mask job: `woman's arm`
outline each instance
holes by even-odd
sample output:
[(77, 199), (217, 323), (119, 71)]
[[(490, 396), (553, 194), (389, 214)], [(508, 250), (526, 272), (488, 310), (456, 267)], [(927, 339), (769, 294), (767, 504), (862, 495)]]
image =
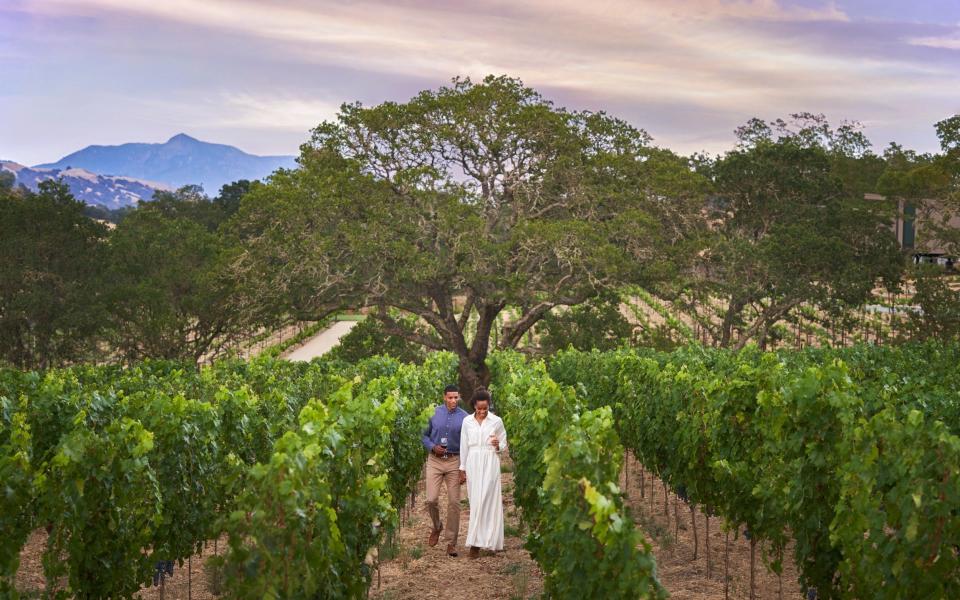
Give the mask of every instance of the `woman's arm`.
[(501, 419), (498, 424), (497, 436), (499, 440), (499, 446), (498, 451), (501, 452), (507, 449), (508, 445), (507, 440), (507, 436), (505, 428)]
[(468, 422), (465, 418), (461, 426), (460, 443), (460, 463), (459, 470), (465, 472), (466, 470), (468, 448), (467, 439), (468, 441), (467, 430), (469, 426)]

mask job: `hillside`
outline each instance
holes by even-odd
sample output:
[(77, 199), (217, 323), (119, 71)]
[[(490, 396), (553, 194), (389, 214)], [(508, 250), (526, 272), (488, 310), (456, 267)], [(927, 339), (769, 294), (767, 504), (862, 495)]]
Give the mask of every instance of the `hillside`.
[(279, 168), (292, 168), (296, 165), (294, 156), (260, 156), (249, 154), (233, 146), (204, 142), (182, 133), (172, 137), (164, 143), (129, 143), (118, 145), (92, 145), (70, 154), (55, 162), (38, 165), (34, 169), (58, 169), (79, 168), (95, 173), (161, 182), (174, 188), (194, 184), (202, 185), (207, 194), (215, 195), (222, 185), (241, 179), (255, 180), (264, 178)]
[(72, 167), (68, 169), (50, 168), (32, 168), (10, 161), (0, 161), (0, 171), (13, 172), (16, 183), (34, 191), (39, 190), (39, 184), (46, 180), (60, 179), (69, 186), (72, 194), (79, 200), (89, 205), (100, 206), (109, 209), (115, 209), (132, 206), (143, 200), (151, 199), (155, 191), (172, 189), (169, 185), (123, 176), (101, 175), (82, 168)]

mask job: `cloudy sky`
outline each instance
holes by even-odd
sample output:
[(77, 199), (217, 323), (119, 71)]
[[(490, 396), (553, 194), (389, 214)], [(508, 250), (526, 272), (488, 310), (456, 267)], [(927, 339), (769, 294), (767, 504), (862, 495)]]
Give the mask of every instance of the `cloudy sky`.
[(932, 123), (960, 111), (960, 0), (343, 0), (0, 0), (0, 157), (30, 164), (54, 160), (87, 144), (163, 141), (179, 131), (262, 154), (295, 153), (312, 127), (335, 114), (340, 102), (358, 100), (368, 104), (409, 98), (419, 90), (440, 86), (456, 75), (507, 74), (520, 77), (559, 104), (576, 109), (604, 109), (650, 132), (658, 144), (683, 152), (729, 149), (734, 128), (751, 117), (774, 118), (798, 111), (824, 112), (832, 121), (859, 120), (878, 149), (893, 140), (920, 150), (937, 150)]

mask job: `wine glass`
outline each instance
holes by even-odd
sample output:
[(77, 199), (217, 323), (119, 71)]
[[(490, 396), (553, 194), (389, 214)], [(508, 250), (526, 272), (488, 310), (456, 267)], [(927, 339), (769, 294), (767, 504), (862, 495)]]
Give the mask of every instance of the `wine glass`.
[(446, 437), (441, 437), (440, 440), (440, 445), (443, 449), (444, 451), (444, 455), (446, 455), (446, 452), (448, 444), (448, 438)]

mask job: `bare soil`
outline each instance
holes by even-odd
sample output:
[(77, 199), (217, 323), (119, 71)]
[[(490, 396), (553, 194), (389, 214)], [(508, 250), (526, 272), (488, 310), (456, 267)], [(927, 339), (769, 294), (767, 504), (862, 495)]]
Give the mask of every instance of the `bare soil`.
[[(174, 565), (173, 577), (165, 577), (160, 585), (146, 587), (141, 590), (137, 597), (147, 600), (208, 600), (216, 598), (212, 574), (205, 564), (205, 560), (217, 552), (223, 553), (226, 543), (224, 538), (217, 543), (209, 542), (200, 554), (194, 555), (191, 560), (181, 565)], [(21, 552), (21, 560), (16, 579), (16, 586), (24, 597), (42, 597), (47, 588), (47, 582), (44, 576), (42, 564), (42, 556), (46, 548), (47, 537), (46, 530), (38, 529), (33, 532)]]
[[(379, 583), (375, 577), (370, 594), (371, 598), (390, 600), (436, 598), (444, 600), (511, 599), (537, 597), (543, 590), (543, 578), (538, 566), (523, 547), (519, 518), (513, 502), (513, 472), (504, 472), (502, 477), (505, 523), (505, 551), (482, 554), (479, 559), (469, 559), (464, 545), (469, 519), (469, 506), (464, 498), (461, 503), (458, 557), (447, 557), (444, 540), (432, 548), (426, 543), (432, 526), (422, 501), (422, 486), (412, 510), (407, 511), (402, 529), (398, 532), (396, 556), (381, 563)], [(445, 519), (446, 491), (443, 487), (440, 499), (441, 517)], [(503, 462), (505, 470), (511, 469), (511, 462), (507, 459)]]
[[(664, 511), (664, 484), (644, 469), (632, 455), (628, 455), (627, 466), (623, 474), (630, 479), (624, 487), (633, 518), (651, 544), (656, 560), (658, 577), (673, 599), (721, 600), (750, 598), (750, 542), (740, 533), (723, 531), (723, 520), (714, 516), (710, 520), (710, 564), (708, 568), (706, 545), (706, 515), (696, 508), (693, 513), (696, 522), (697, 540), (695, 544), (690, 508), (667, 489), (668, 515)], [(783, 575), (779, 578), (764, 566), (762, 547), (758, 544), (755, 549), (754, 586), (754, 599), (803, 598), (799, 585), (797, 570), (793, 561), (793, 544), (789, 545), (785, 550)], [(728, 575), (728, 586), (725, 594), (725, 562)], [(641, 477), (644, 481), (644, 494), (641, 498)]]

